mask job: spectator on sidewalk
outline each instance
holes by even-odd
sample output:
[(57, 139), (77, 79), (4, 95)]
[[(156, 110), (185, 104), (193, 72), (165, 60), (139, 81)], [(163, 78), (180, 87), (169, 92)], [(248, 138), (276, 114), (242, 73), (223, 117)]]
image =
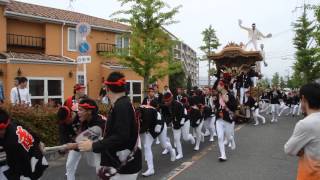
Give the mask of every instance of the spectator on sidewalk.
[(162, 103), (163, 99), (163, 94), (159, 92), (159, 86), (156, 84), (153, 85), (154, 93), (156, 94), (154, 94), (156, 98), (157, 98), (159, 103)]
[(11, 97), (11, 95), (15, 93), (16, 90), (19, 85), (19, 78), (21, 77), (15, 77), (14, 80), (14, 86), (11, 90), (10, 93), (10, 102), (11, 100), (12, 95)]
[(108, 97), (106, 95), (107, 91), (106, 93), (106, 85), (103, 83), (99, 93), (99, 100), (104, 104), (108, 104), (109, 102)]
[(11, 93), (10, 100), (11, 98), (11, 103), (15, 105), (19, 104), (24, 105), (31, 106), (31, 101), (30, 97), (29, 90), (27, 87), (28, 79), (25, 77), (21, 77), (19, 78), (18, 79), (18, 86), (13, 88), (12, 87)]
[(299, 121), (296, 125), (293, 134), (285, 145), (284, 148), (285, 153), (294, 156), (299, 156), (299, 163), (297, 176), (297, 180), (320, 180), (320, 116), (320, 85), (315, 83), (311, 83), (304, 86), (300, 89), (301, 107), (302, 111), (306, 116), (304, 119)]

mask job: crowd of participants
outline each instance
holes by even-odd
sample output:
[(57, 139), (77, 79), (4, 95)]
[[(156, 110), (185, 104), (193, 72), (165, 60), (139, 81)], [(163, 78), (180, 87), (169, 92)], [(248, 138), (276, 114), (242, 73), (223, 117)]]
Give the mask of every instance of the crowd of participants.
[[(254, 77), (248, 76), (255, 73), (250, 70), (246, 73), (241, 73), (237, 76), (233, 76), (228, 73), (218, 72), (216, 81), (213, 87), (203, 88), (194, 87), (190, 90), (179, 88), (170, 91), (167, 85), (161, 94), (156, 84), (150, 85), (141, 105), (134, 107), (126, 93), (126, 81), (124, 75), (118, 72), (113, 72), (104, 83), (106, 92), (107, 102), (111, 104), (111, 108), (109, 112), (103, 115), (99, 114), (97, 102), (85, 94), (85, 86), (77, 83), (74, 87), (74, 95), (67, 99), (57, 113), (59, 126), (60, 144), (64, 146), (58, 152), (67, 155), (66, 168), (66, 176), (68, 180), (75, 180), (76, 171), (81, 158), (85, 157), (89, 166), (95, 167), (96, 172), (100, 179), (110, 179), (114, 180), (121, 179), (136, 179), (142, 168), (142, 152), (147, 165), (147, 170), (141, 174), (147, 176), (155, 175), (152, 147), (153, 143), (160, 144), (163, 149), (162, 156), (169, 155), (172, 162), (184, 158), (182, 143), (191, 143), (195, 151), (199, 151), (206, 137), (211, 142), (217, 140), (220, 153), (218, 157), (219, 161), (223, 162), (227, 160), (226, 147), (235, 150), (236, 146), (234, 129), (236, 123), (249, 122), (253, 119), (254, 125), (258, 125), (261, 118), (262, 124), (266, 123), (266, 119), (260, 112), (272, 113), (271, 123), (277, 122), (278, 116), (285, 115), (299, 115), (299, 94), (294, 91), (284, 92), (275, 87), (266, 90), (260, 95), (253, 95), (256, 86)], [(7, 154), (7, 166), (3, 170), (1, 178), (14, 179), (24, 178), (33, 180), (41, 177), (48, 164), (43, 156), (43, 149), (40, 145), (40, 141), (35, 135), (10, 121), (10, 117), (5, 111), (0, 110), (0, 142)], [(23, 139), (17, 132), (22, 128), (22, 135), (29, 137)], [(20, 164), (22, 155), (28, 165)], [(15, 155), (10, 155), (10, 152), (15, 152)], [(6, 142), (16, 142), (11, 144)]]

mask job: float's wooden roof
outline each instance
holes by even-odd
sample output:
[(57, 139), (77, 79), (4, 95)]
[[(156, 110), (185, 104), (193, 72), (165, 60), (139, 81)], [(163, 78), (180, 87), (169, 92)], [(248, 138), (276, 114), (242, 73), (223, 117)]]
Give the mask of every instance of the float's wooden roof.
[(262, 55), (261, 55), (260, 51), (246, 51), (243, 47), (242, 45), (238, 45), (234, 43), (230, 43), (226, 46), (225, 46), (223, 50), (217, 53), (213, 54), (208, 57), (211, 60), (215, 61), (218, 67), (219, 66), (234, 67), (238, 67), (244, 64), (248, 65), (255, 64), (256, 61), (262, 61), (263, 59)]

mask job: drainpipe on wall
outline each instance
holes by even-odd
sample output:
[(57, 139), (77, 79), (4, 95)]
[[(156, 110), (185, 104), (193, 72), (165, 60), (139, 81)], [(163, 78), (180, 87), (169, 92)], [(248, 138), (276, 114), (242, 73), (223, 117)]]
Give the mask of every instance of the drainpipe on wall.
[(64, 27), (66, 23), (64, 22), (63, 22), (61, 30), (61, 56), (64, 57)]

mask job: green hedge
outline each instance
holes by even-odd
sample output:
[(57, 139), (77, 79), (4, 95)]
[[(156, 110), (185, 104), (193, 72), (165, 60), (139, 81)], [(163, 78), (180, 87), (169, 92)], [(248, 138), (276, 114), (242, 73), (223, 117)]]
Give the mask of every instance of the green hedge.
[[(43, 106), (45, 105), (32, 107), (18, 106), (13, 106), (9, 104), (6, 104), (1, 106), (8, 111), (10, 115), (14, 122), (22, 125), (30, 131), (37, 135), (46, 146), (54, 146), (59, 144), (59, 136), (57, 118), (56, 113), (58, 109), (57, 107)], [(99, 109), (101, 114), (105, 115), (108, 111), (109, 107), (102, 104), (98, 102)]]
[(9, 113), (13, 121), (23, 126), (35, 134), (40, 138), (42, 142), (44, 142), (46, 146), (50, 146), (57, 145), (58, 143), (58, 128), (56, 112), (57, 112), (57, 108), (46, 106), (37, 106), (33, 107), (19, 106), (13, 106), (9, 104), (7, 104), (3, 106)]

